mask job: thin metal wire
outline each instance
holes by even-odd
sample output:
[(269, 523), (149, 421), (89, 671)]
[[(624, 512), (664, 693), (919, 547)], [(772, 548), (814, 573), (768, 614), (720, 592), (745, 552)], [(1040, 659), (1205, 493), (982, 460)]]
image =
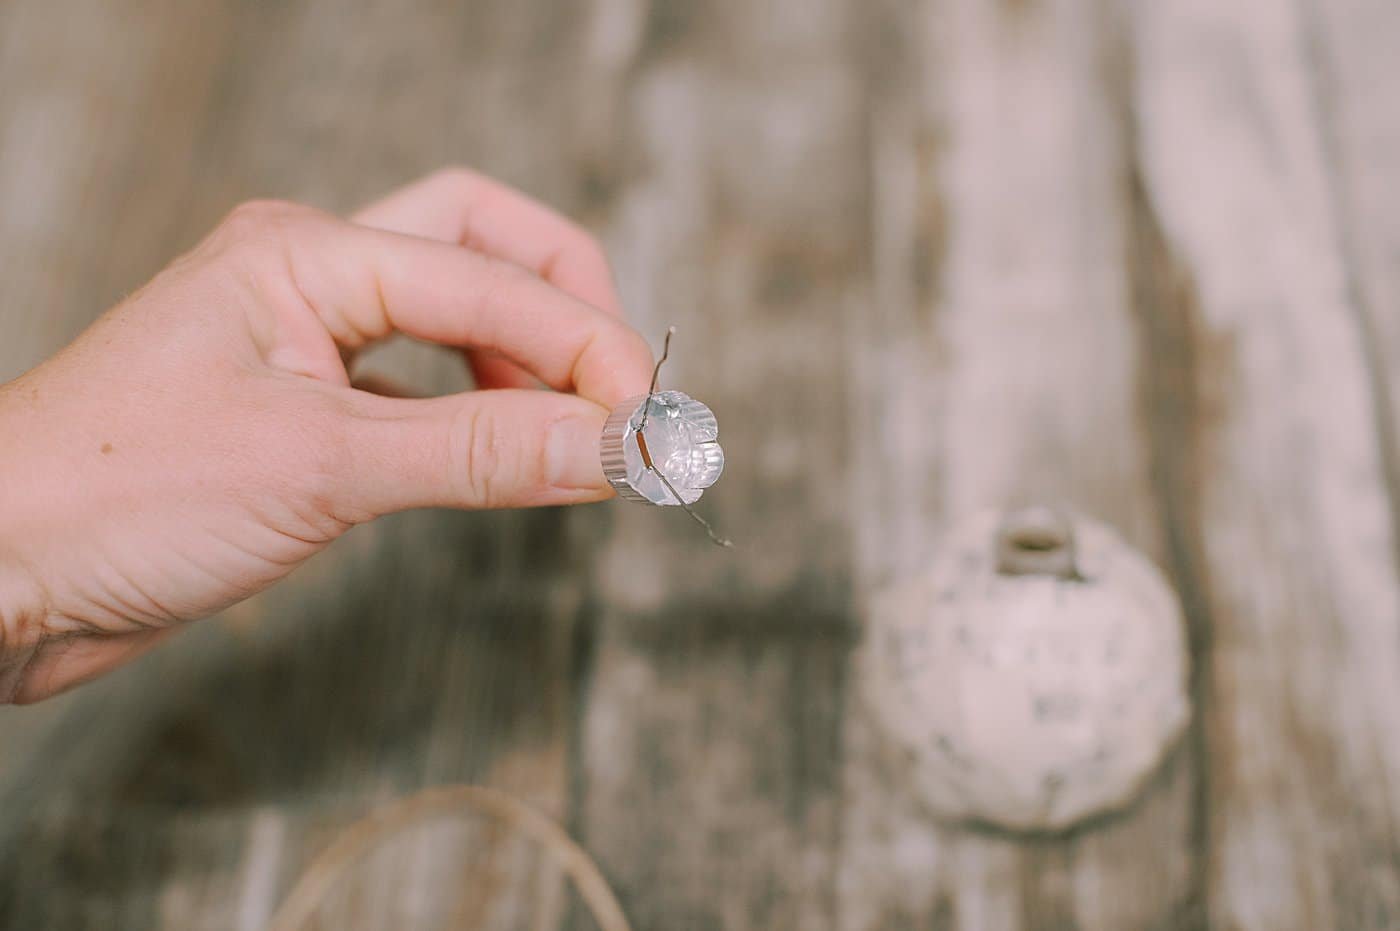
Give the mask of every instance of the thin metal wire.
[(710, 523), (694, 510), (690, 504), (685, 501), (667, 478), (654, 464), (645, 440), (644, 431), (647, 424), (653, 399), (657, 392), (661, 366), (668, 360), (671, 340), (676, 331), (676, 326), (670, 326), (667, 331), (663, 346), (663, 352), (655, 366), (649, 391), (643, 406), (643, 413), (635, 432), (635, 437), (645, 468), (656, 476), (682, 509), (696, 522), (703, 527), (711, 541), (717, 545), (726, 548), (731, 548), (735, 545), (729, 540), (717, 534)]
[(643, 415), (636, 429), (637, 434), (640, 435), (647, 425), (652, 401), (657, 391), (660, 370), (663, 364), (668, 360), (671, 341), (677, 329), (673, 324), (668, 329), (664, 339), (663, 352), (655, 365), (650, 386), (643, 408)]
[(684, 501), (663, 474), (658, 470), (656, 475), (675, 498), (680, 507), (696, 522), (704, 529), (711, 542), (723, 548), (733, 548), (733, 542), (727, 538), (719, 536), (708, 521), (695, 511), (692, 506)]
[(677, 504), (693, 519), (703, 527), (712, 542), (722, 547), (732, 548), (734, 544), (726, 538), (720, 537), (709, 523), (685, 501), (662, 472), (653, 463), (643, 433), (637, 433), (636, 437), (639, 451), (642, 456), (644, 467), (653, 473), (676, 500)]

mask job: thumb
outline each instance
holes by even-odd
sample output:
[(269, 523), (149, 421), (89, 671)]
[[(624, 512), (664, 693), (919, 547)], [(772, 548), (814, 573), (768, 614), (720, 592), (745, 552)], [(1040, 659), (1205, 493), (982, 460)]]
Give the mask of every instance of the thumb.
[(347, 492), (354, 507), (379, 515), (420, 507), (480, 509), (576, 504), (606, 499), (614, 494), (604, 478), (599, 455), (599, 438), (608, 413), (603, 407), (575, 396), (548, 390), (482, 390), (431, 399), (392, 399), (357, 392), (361, 408), (349, 430), (356, 460), (351, 467)]

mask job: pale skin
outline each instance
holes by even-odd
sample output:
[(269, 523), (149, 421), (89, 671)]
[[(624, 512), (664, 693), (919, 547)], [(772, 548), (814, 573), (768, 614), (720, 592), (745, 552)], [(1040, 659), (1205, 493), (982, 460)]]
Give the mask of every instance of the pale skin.
[[(396, 191), (347, 220), (294, 204), (260, 201), (238, 207), (204, 240), (51, 359), (0, 389), (0, 699), (26, 704), (63, 691), (128, 661), (188, 622), (214, 613), (271, 586), (353, 527), (385, 514), (420, 507), (475, 509), (577, 504), (611, 497), (598, 459), (598, 437), (610, 407), (647, 390), (654, 358), (646, 341), (623, 320), (610, 269), (598, 244), (578, 226), (513, 190), (468, 171), (454, 168)], [(445, 397), (417, 399), (389, 396), (352, 381), (354, 353), (397, 332), (464, 351), (478, 390)]]

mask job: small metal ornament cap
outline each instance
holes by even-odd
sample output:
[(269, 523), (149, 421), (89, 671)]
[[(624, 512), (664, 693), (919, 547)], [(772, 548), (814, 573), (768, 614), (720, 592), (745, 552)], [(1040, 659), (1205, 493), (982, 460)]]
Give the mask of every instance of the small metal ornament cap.
[(1003, 518), (996, 537), (997, 569), (1002, 575), (1049, 575), (1068, 580), (1081, 579), (1076, 564), (1076, 544), (1073, 523), (1065, 513), (1053, 507), (1038, 505), (1011, 510)]
[(600, 441), (600, 455), (605, 476), (621, 498), (663, 506), (695, 503), (719, 478), (724, 468), (724, 453), (717, 439), (719, 426), (710, 408), (679, 391), (661, 391), (648, 396), (631, 397), (614, 408), (604, 426)]

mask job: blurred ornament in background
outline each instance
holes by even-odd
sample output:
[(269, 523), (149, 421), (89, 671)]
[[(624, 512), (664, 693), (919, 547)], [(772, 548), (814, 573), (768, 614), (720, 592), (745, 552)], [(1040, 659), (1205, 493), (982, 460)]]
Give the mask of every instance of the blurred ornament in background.
[(1190, 713), (1187, 649), (1182, 614), (1176, 596), (1158, 570), (1107, 526), (1085, 517), (1039, 506), (981, 513), (954, 526), (925, 570), (876, 596), (860, 669), (862, 688), (876, 723), (918, 796), (939, 816), (1025, 831), (1056, 831), (1131, 801), (1181, 733)]

